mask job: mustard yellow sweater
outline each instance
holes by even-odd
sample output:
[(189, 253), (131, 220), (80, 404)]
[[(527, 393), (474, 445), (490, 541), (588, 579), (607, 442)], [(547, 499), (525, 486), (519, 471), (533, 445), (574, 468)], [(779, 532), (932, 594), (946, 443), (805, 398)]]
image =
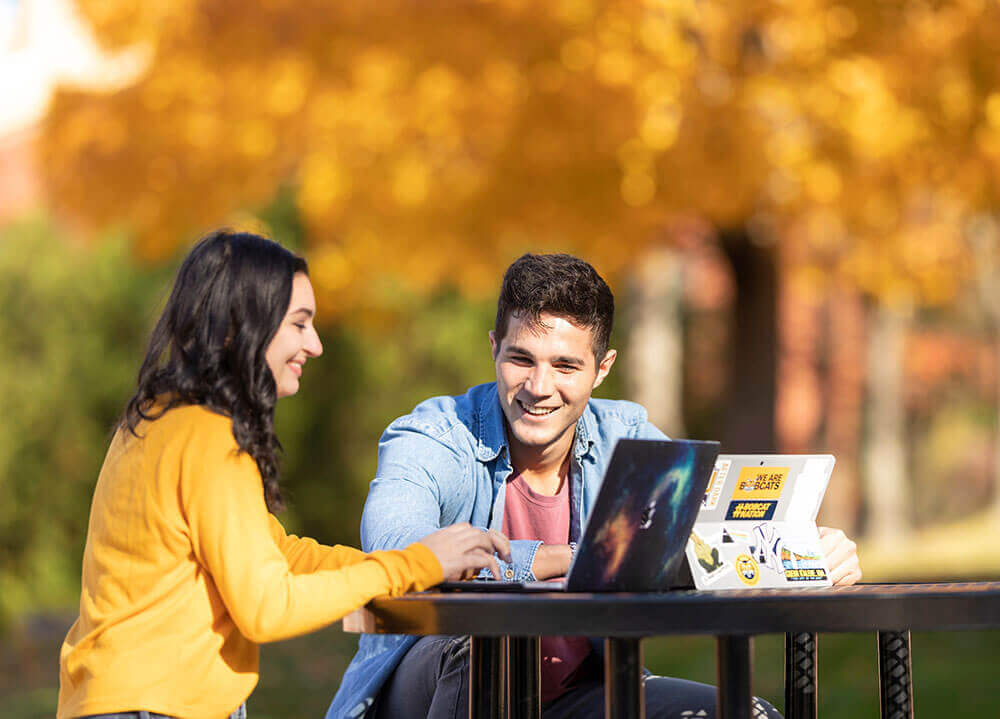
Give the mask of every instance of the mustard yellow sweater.
[(80, 616), (69, 632), (61, 650), (58, 719), (129, 710), (145, 710), (187, 719), (225, 718), (247, 698), (258, 680), (258, 643), (293, 637), (328, 625), (376, 596), (424, 589), (442, 580), (442, 568), (430, 550), (418, 542), (403, 550), (366, 553), (345, 546), (323, 546), (310, 539), (288, 535), (266, 508), (261, 480), (255, 461), (236, 447), (230, 420), (199, 406), (177, 408), (139, 427), (140, 439), (120, 430), (112, 441), (95, 489), (83, 562)]

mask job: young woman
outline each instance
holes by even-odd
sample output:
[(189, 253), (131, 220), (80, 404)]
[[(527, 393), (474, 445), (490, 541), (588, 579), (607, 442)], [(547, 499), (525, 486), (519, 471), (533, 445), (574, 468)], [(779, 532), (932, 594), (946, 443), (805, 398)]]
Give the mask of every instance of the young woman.
[(128, 402), (95, 488), (84, 555), (80, 612), (61, 649), (58, 717), (167, 717), (216, 719), (245, 716), (244, 703), (258, 679), (258, 643), (287, 638), (324, 627), (377, 596), (424, 589), (448, 577), (459, 577), (489, 566), (498, 576), (493, 551), (510, 554), (504, 539), (461, 524), (441, 530), (402, 550), (369, 553), (286, 534), (273, 513), (283, 507), (278, 477), (280, 447), (273, 426), (275, 401), (297, 392), (305, 363), (323, 352), (313, 321), (317, 310), (305, 262), (273, 242), (255, 235), (222, 231), (202, 239), (184, 260), (163, 313), (153, 331), (134, 395)]

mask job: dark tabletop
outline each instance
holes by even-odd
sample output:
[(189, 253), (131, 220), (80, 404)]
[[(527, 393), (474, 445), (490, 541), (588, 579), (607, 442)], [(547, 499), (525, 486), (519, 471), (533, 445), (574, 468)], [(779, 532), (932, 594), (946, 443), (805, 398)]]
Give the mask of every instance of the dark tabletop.
[(552, 593), (545, 594), (424, 592), (391, 599), (377, 599), (344, 621), (344, 630), (389, 633), (475, 635), (480, 636), (529, 635), (647, 636), (663, 634), (752, 634), (794, 632), (847, 632), (900, 629), (925, 630), (962, 630), (1000, 627), (1000, 581), (946, 584), (867, 584), (826, 589), (705, 591), (677, 591), (659, 594), (616, 594)]

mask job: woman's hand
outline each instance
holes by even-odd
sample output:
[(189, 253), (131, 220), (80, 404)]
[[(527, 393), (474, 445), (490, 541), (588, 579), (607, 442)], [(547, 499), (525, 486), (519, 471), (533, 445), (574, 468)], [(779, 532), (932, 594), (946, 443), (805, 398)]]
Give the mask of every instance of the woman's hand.
[(825, 527), (819, 527), (819, 533), (822, 549), (828, 561), (831, 582), (835, 585), (852, 585), (861, 579), (862, 573), (855, 542), (849, 539), (842, 530)]
[(496, 579), (501, 580), (500, 571), (494, 553), (498, 554), (507, 562), (511, 561), (509, 541), (503, 534), (495, 530), (484, 531), (464, 522), (441, 529), (423, 538), (419, 541), (429, 548), (441, 564), (445, 581), (451, 581), (474, 578), (484, 566), (490, 569)]

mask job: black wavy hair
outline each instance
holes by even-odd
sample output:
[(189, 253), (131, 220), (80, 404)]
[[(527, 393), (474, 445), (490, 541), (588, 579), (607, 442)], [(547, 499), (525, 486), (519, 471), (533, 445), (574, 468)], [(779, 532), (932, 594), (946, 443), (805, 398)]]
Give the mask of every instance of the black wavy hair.
[(504, 275), (498, 301), (494, 335), (498, 343), (505, 337), (511, 315), (527, 318), (529, 325), (541, 325), (540, 314), (545, 313), (570, 320), (575, 324), (591, 330), (593, 351), (598, 364), (602, 361), (609, 348), (614, 314), (614, 298), (609, 286), (588, 262), (567, 254), (524, 254), (509, 266)]
[(240, 449), (254, 458), (261, 474), (267, 508), (274, 513), (284, 508), (278, 481), (281, 447), (273, 427), (277, 387), (264, 355), (288, 309), (295, 273), (308, 273), (306, 261), (272, 241), (258, 235), (220, 230), (201, 239), (185, 258), (177, 274), (169, 299), (153, 330), (139, 374), (137, 390), (127, 404), (120, 423), (136, 436), (140, 421), (157, 419), (174, 406), (200, 404), (231, 419), (233, 435)]

